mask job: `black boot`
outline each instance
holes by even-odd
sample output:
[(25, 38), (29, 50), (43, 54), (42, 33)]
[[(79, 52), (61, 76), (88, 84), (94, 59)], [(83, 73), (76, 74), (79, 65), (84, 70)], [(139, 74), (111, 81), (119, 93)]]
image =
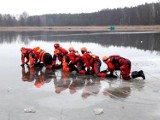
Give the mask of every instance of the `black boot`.
[(142, 70), (138, 71), (140, 72), (135, 71), (131, 73), (132, 78), (143, 77), (141, 78), (145, 79), (145, 76)]
[(143, 71), (141, 70), (138, 72), (141, 78), (142, 77), (144, 80), (145, 78), (145, 76)]

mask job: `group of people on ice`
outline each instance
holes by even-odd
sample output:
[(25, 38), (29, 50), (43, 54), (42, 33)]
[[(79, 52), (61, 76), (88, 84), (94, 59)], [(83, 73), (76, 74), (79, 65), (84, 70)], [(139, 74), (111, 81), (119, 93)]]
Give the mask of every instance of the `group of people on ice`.
[[(21, 66), (23, 67), (25, 64), (30, 66), (30, 68), (36, 67), (43, 64), (46, 68), (47, 69), (57, 69), (62, 68), (62, 71), (66, 72), (70, 72), (75, 71), (80, 74), (92, 75), (96, 75), (98, 77), (104, 77), (102, 78), (109, 77), (115, 78), (117, 77), (114, 73), (114, 71), (120, 70), (120, 75), (124, 80), (128, 80), (132, 78), (143, 77), (141, 78), (145, 79), (145, 76), (142, 70), (138, 71), (135, 71), (131, 72), (131, 61), (118, 55), (104, 56), (102, 59), (102, 60), (107, 66), (106, 70), (100, 71), (101, 63), (101, 61), (98, 55), (95, 55), (88, 51), (86, 47), (82, 47), (81, 50), (82, 55), (79, 54), (77, 50), (76, 50), (72, 47), (68, 48), (68, 52), (65, 48), (61, 47), (59, 43), (55, 43), (54, 46), (55, 50), (54, 48), (53, 58), (52, 55), (39, 47), (32, 48), (34, 49), (22, 47), (21, 50), (21, 59), (22, 63)], [(57, 61), (61, 62), (59, 63), (61, 64), (57, 64)]]

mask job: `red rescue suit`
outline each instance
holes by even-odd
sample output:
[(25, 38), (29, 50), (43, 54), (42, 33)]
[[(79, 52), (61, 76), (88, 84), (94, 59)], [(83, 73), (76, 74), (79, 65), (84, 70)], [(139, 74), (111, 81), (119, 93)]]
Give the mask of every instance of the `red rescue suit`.
[[(30, 48), (25, 48), (21, 49), (21, 61), (23, 66), (25, 63), (27, 64), (29, 61), (29, 55), (32, 51), (32, 49)], [(26, 58), (26, 63), (25, 61)]]
[(40, 52), (33, 54), (35, 53), (31, 53), (30, 56), (30, 63), (31, 67), (34, 67), (35, 63), (36, 65), (38, 61), (39, 64), (40, 62), (44, 63), (44, 64), (47, 69), (51, 69), (52, 67), (52, 56), (48, 53), (43, 50), (40, 51)]
[(82, 56), (82, 58), (87, 69), (87, 70), (86, 74), (90, 74), (91, 72), (90, 66), (92, 69), (92, 74), (95, 74), (99, 77), (106, 77), (106, 74), (105, 73), (101, 73), (100, 70), (101, 62), (98, 56), (94, 55), (90, 52), (85, 52)]
[(84, 67), (84, 62), (81, 56), (80, 56), (78, 61), (77, 62), (77, 67), (78, 73), (82, 74), (86, 74), (85, 65)]
[(45, 64), (43, 65), (45, 65), (47, 69), (52, 69), (52, 56), (48, 53), (43, 50), (41, 50), (39, 54), (39, 61), (43, 63)]
[(78, 72), (79, 72), (77, 68), (77, 64), (80, 58), (80, 54), (76, 51), (72, 51), (68, 54), (67, 55), (67, 59), (68, 65), (70, 69), (70, 71), (74, 71), (74, 70)]
[(92, 59), (92, 55), (91, 57), (90, 52), (84, 52), (82, 56), (82, 59), (84, 63), (84, 65), (87, 69), (87, 74), (88, 72), (89, 74), (91, 65), (90, 60)]
[(36, 63), (37, 65), (38, 60), (37, 56), (32, 52), (29, 54), (29, 58), (30, 66), (32, 69), (35, 65)]
[(67, 55), (67, 56), (71, 63), (72, 62), (73, 64), (77, 64), (77, 63), (79, 59), (80, 54), (76, 51), (72, 51), (68, 54)]
[(121, 74), (123, 79), (125, 80), (129, 80), (131, 78), (130, 75), (131, 68), (131, 64), (130, 60), (127, 59), (119, 56), (120, 55), (112, 55), (114, 56), (109, 56), (109, 58), (104, 62), (107, 64), (108, 68), (109, 71), (112, 72), (115, 70), (120, 70), (120, 74)]
[(90, 61), (92, 67), (92, 71), (94, 75), (95, 74), (99, 77), (106, 77), (106, 75), (107, 74), (103, 73), (100, 72), (101, 62), (99, 58), (99, 56), (94, 56), (96, 55), (92, 56), (92, 59)]
[(69, 72), (70, 71), (68, 65), (68, 63), (66, 61), (66, 56), (68, 53), (69, 52), (65, 49), (61, 47), (58, 47), (58, 48), (54, 50), (54, 55), (53, 56), (52, 63), (53, 67), (57, 66), (56, 62), (57, 58), (58, 58), (58, 59), (61, 63), (63, 71)]

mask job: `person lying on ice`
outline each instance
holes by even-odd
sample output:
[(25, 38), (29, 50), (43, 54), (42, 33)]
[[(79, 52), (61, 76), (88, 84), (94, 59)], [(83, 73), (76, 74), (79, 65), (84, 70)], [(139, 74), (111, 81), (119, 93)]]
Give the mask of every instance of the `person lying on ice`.
[(95, 73), (96, 76), (106, 78), (104, 77), (109, 77), (106, 73), (100, 72), (101, 62), (99, 58), (99, 56), (95, 55), (88, 51), (87, 52), (87, 48), (86, 47), (82, 47), (81, 49), (82, 55), (82, 59), (84, 62), (84, 64), (86, 68), (87, 69), (86, 74), (93, 74), (94, 75)]
[(70, 70), (70, 72), (75, 71), (78, 73), (79, 73), (78, 68), (77, 70), (77, 65), (80, 58), (80, 53), (79, 55), (78, 51), (76, 51), (73, 47), (69, 47), (68, 50), (69, 52), (66, 56), (66, 61), (68, 64), (68, 66)]
[[(23, 67), (25, 64), (28, 65), (29, 59), (29, 54), (33, 51), (31, 50), (33, 49), (29, 48), (22, 47), (21, 50), (21, 64), (22, 62), (21, 66)], [(25, 62), (25, 60), (26, 60), (26, 61)]]
[(29, 57), (30, 61), (30, 67), (36, 67), (36, 64), (43, 63), (46, 68), (48, 69), (52, 69), (52, 58), (51, 54), (50, 54), (45, 51), (41, 49), (39, 48), (41, 47), (35, 47), (34, 49), (33, 47), (33, 51), (30, 55), (30, 59)]
[[(56, 68), (61, 68), (62, 66), (62, 70), (68, 72), (69, 72), (68, 62), (67, 64), (66, 60), (66, 56), (68, 53), (69, 52), (65, 49), (59, 46), (61, 45), (59, 43), (55, 43), (54, 46), (55, 50), (54, 51), (52, 62), (53, 68), (58, 69)], [(61, 62), (60, 65), (56, 64), (56, 62), (57, 60)]]
[(73, 48), (74, 47), (69, 47), (68, 49), (69, 53), (67, 55), (67, 59), (68, 65), (70, 69), (70, 71), (76, 71), (76, 72), (81, 74), (85, 74), (86, 72), (85, 68), (84, 63), (81, 56), (78, 52), (78, 51)]
[(142, 70), (138, 71), (135, 71), (131, 72), (131, 61), (118, 55), (114, 55), (107, 57), (108, 56), (104, 56), (102, 59), (102, 60), (106, 65), (107, 63), (108, 69), (105, 70), (105, 72), (108, 72), (109, 71), (112, 75), (115, 70), (120, 70), (120, 74), (124, 80), (128, 80), (132, 78), (143, 77), (141, 78), (145, 79), (145, 76)]

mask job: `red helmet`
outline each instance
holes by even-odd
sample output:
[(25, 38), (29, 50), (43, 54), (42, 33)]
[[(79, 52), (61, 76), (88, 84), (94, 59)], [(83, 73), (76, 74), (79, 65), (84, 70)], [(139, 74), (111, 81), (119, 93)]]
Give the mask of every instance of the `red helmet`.
[(86, 47), (82, 47), (81, 50), (81, 51), (86, 52), (87, 50), (87, 48)]
[(34, 54), (41, 52), (39, 51), (41, 50), (39, 46), (38, 46), (34, 48), (33, 49)]
[(72, 47), (68, 48), (68, 50), (69, 52), (74, 51), (75, 51), (73, 47)]
[(21, 51), (25, 49), (25, 47), (21, 47)]
[(102, 59), (103, 62), (104, 60), (104, 62), (109, 58), (106, 56), (105, 55)]
[(59, 43), (55, 43), (54, 46), (56, 48), (60, 47), (60, 44)]
[(26, 54), (27, 53), (26, 49), (24, 49), (20, 52), (22, 52), (22, 54)]

